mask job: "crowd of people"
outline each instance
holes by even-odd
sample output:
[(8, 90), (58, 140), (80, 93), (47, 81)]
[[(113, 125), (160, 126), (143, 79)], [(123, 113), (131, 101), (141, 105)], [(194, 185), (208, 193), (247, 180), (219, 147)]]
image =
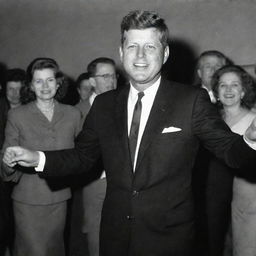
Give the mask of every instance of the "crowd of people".
[[(0, 103), (0, 143), (2, 149), (0, 175), (0, 255), (23, 256), (69, 256), (68, 235), (73, 211), (82, 211), (81, 232), (87, 235), (88, 256), (233, 256), (256, 256), (256, 231), (254, 203), (256, 199), (256, 175), (254, 166), (256, 162), (256, 84), (254, 78), (240, 66), (235, 64), (221, 52), (215, 49), (202, 52), (195, 65), (197, 81), (194, 85), (185, 85), (168, 80), (160, 73), (169, 56), (169, 39), (168, 28), (163, 19), (155, 12), (135, 10), (131, 12), (122, 19), (120, 57), (127, 79), (126, 83), (118, 81), (118, 74), (115, 61), (106, 57), (98, 57), (89, 63), (86, 70), (76, 79), (76, 88), (79, 98), (76, 105), (63, 104), (68, 81), (53, 58), (36, 58), (28, 66), (26, 71), (17, 68), (8, 70)], [(70, 200), (73, 206), (67, 207)]]

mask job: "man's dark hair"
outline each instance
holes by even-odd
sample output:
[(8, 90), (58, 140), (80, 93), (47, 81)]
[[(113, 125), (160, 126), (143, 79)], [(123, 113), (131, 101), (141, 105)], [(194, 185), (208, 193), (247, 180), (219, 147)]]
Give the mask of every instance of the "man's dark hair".
[(80, 88), (80, 86), (81, 82), (85, 80), (89, 80), (90, 77), (88, 71), (87, 73), (83, 73), (79, 75), (76, 81), (76, 87), (79, 88)]
[(8, 82), (21, 82), (22, 84), (22, 88), (25, 84), (27, 79), (27, 76), (25, 70), (18, 68), (14, 68), (12, 69), (8, 69), (6, 72), (5, 81), (2, 85), (2, 92), (4, 96), (6, 92), (6, 86)]
[(105, 64), (109, 64), (113, 66), (115, 68), (116, 64), (115, 66), (115, 61), (112, 59), (105, 57), (100, 57), (98, 58), (97, 58), (92, 61), (88, 64), (87, 69), (88, 72), (90, 77), (92, 77), (96, 75), (97, 65), (98, 64), (100, 63)]
[(160, 40), (164, 48), (168, 45), (168, 41), (169, 33), (167, 25), (165, 23), (164, 19), (161, 18), (156, 12), (150, 11), (149, 11), (136, 10), (131, 12), (123, 18), (121, 25), (121, 42), (122, 46), (125, 40), (125, 31), (127, 31), (133, 29), (137, 29), (141, 30), (149, 28), (155, 28), (159, 31), (161, 35)]
[(18, 68), (13, 68), (15, 69), (11, 69), (7, 70), (6, 78), (6, 82), (20, 82), (24, 83), (26, 80), (26, 74), (25, 70)]

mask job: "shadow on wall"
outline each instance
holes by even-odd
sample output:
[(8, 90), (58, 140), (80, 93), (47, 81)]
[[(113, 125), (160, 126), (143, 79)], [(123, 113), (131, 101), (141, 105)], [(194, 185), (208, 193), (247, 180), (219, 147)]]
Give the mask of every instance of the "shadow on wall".
[(184, 41), (182, 41), (178, 39), (172, 39), (171, 43), (169, 43), (170, 52), (169, 57), (163, 68), (163, 72), (162, 73), (167, 79), (178, 82), (186, 84), (193, 84), (194, 80), (195, 69), (196, 61), (197, 55), (196, 57), (195, 50), (189, 44)]

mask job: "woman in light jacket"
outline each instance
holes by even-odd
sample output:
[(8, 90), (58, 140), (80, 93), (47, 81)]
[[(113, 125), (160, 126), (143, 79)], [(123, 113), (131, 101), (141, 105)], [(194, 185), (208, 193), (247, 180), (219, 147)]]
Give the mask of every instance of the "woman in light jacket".
[[(35, 150), (55, 150), (71, 148), (74, 146), (74, 140), (79, 131), (81, 115), (77, 109), (71, 106), (62, 104), (58, 102), (63, 93), (65, 79), (61, 73), (55, 60), (48, 58), (36, 58), (29, 66), (27, 71), (28, 79), (26, 90), (22, 93), (21, 97), (28, 99), (29, 103), (9, 111), (5, 136), (4, 149), (9, 146), (20, 145)], [(67, 206), (67, 201), (71, 196), (71, 192), (63, 180), (47, 180), (43, 179), (33, 170), (29, 173), (23, 173), (19, 171), (18, 167), (10, 168), (2, 165), (1, 173), (6, 181), (11, 181), (17, 183), (14, 187), (12, 195), (15, 221), (15, 231), (14, 256), (61, 256), (65, 255), (63, 234), (65, 225)]]

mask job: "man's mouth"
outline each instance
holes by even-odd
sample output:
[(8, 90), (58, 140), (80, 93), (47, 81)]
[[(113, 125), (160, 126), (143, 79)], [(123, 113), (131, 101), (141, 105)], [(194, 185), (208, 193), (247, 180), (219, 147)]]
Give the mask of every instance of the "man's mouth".
[(134, 66), (137, 67), (146, 67), (149, 65), (145, 63), (134, 63)]

